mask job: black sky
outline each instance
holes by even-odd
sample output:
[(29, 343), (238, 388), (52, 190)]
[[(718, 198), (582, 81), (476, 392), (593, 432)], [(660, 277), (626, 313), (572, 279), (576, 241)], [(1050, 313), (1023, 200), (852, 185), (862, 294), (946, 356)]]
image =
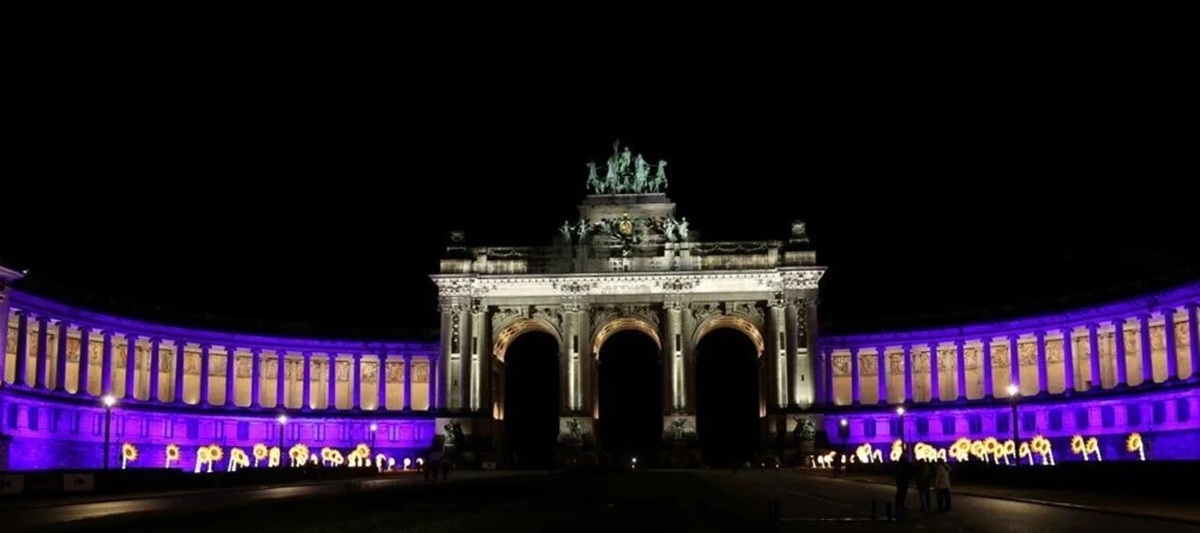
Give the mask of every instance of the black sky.
[(4, 187), (0, 264), (32, 271), (20, 288), (103, 310), (179, 323), (324, 336), (388, 336), (437, 326), (432, 273), (451, 229), (464, 229), (475, 243), (546, 244), (584, 196), (585, 162), (605, 159), (615, 138), (652, 159), (668, 159), (669, 194), (705, 239), (786, 238), (789, 220), (804, 218), (827, 275), (823, 283), (822, 321), (832, 331), (857, 331), (1059, 308), (1070, 294), (1098, 300), (1197, 277), (1195, 160), (1196, 86), (1190, 74), (1167, 61), (1122, 54), (963, 57), (945, 61), (842, 61), (732, 54), (631, 66), (612, 82), (604, 64), (567, 69), (562, 61), (515, 61), (502, 55), (443, 61), (407, 56), (387, 61), (276, 62), (246, 55), (219, 61), (194, 52), (169, 63), (82, 53), (31, 68), (19, 82)]

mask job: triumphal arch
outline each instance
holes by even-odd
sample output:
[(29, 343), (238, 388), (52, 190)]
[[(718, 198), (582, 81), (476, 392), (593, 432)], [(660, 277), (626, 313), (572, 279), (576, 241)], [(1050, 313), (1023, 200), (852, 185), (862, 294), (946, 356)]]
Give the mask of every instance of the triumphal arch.
[(536, 247), (469, 246), (462, 232), (454, 234), (438, 274), (431, 276), (438, 288), (441, 317), (441, 350), (436, 366), (434, 403), (445, 414), (438, 427), (462, 426), (467, 434), (500, 436), (505, 416), (504, 376), (507, 347), (525, 333), (538, 331), (550, 334), (558, 343), (560, 442), (594, 435), (604, 406), (599, 405), (598, 356), (605, 341), (618, 332), (635, 329), (651, 337), (660, 350), (664, 397), (663, 436), (695, 431), (696, 363), (694, 348), (709, 332), (728, 327), (744, 333), (757, 348), (759, 413), (768, 432), (784, 431), (796, 413), (808, 410), (815, 401), (816, 301), (824, 268), (817, 265), (802, 222), (794, 222), (787, 240), (705, 242), (666, 195), (666, 161), (651, 163), (617, 143), (606, 165), (588, 164), (587, 197), (578, 208), (578, 220), (563, 222), (552, 245)]

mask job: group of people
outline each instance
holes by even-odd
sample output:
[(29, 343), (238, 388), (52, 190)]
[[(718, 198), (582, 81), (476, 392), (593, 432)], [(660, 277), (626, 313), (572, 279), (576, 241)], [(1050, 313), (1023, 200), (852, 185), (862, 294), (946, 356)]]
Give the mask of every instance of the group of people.
[[(908, 489), (911, 481), (915, 481), (915, 487), (918, 494), (920, 512), (948, 512), (951, 508), (950, 481), (950, 467), (944, 459), (939, 459), (935, 462), (921, 461), (914, 462), (906, 456), (896, 463), (895, 479), (896, 483), (896, 497), (895, 506), (898, 513), (902, 514), (907, 511)], [(930, 496), (931, 491), (936, 492), (936, 509), (931, 505)]]

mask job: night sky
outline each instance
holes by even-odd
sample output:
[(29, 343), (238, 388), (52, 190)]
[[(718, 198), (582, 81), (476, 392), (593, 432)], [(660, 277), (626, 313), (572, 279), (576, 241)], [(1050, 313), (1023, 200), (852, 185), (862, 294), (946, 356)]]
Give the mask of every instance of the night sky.
[(3, 189), (0, 264), (31, 271), (19, 288), (104, 311), (188, 325), (326, 337), (412, 335), (438, 326), (432, 274), (451, 230), (462, 229), (474, 244), (547, 244), (585, 195), (586, 161), (603, 162), (617, 138), (651, 160), (668, 159), (669, 195), (705, 240), (787, 238), (790, 220), (805, 219), (821, 264), (828, 265), (820, 306), (826, 331), (846, 332), (949, 323), (1104, 300), (1200, 277), (1193, 140), (1181, 132), (1195, 127), (1195, 107), (1185, 69), (1162, 68), (1133, 58), (1030, 68), (990, 65), (865, 73), (847, 66), (833, 76), (726, 59), (645, 69), (644, 83), (594, 83), (601, 69), (569, 74), (536, 66), (405, 64), (401, 81), (355, 70), (323, 72), (188, 64), (147, 73), (134, 65), (92, 64), (84, 57), (24, 86)]

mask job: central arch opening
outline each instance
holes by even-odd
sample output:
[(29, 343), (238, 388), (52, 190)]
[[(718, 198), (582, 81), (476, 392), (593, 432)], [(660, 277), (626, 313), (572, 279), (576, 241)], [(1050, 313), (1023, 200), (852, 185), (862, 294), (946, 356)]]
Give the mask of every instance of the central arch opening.
[(546, 469), (553, 466), (559, 421), (559, 347), (556, 337), (541, 331), (528, 331), (515, 338), (505, 351), (504, 402), (504, 429), (506, 458), (510, 467), (521, 469)]
[(729, 467), (749, 461), (755, 463), (760, 434), (758, 360), (756, 346), (744, 332), (730, 328), (718, 328), (704, 335), (696, 346), (697, 431), (705, 464), (715, 467)]
[(657, 457), (663, 430), (662, 379), (659, 348), (655, 340), (641, 331), (625, 330), (611, 335), (602, 345), (599, 356), (599, 406), (598, 437), (602, 451), (615, 465), (627, 465), (632, 458), (637, 458), (639, 466), (652, 466)]

